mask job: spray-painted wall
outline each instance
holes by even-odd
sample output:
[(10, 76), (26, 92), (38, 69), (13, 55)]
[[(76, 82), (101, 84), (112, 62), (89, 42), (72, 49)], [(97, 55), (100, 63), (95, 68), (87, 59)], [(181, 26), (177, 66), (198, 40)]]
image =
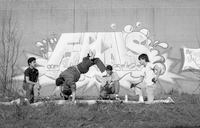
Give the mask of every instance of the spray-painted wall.
[[(160, 79), (160, 83), (168, 92), (171, 88), (175, 88), (181, 91), (192, 93), (198, 93), (198, 90), (194, 92), (198, 85), (198, 80), (192, 72), (182, 72), (182, 68), (184, 60), (184, 53), (180, 50), (185, 47), (196, 49), (200, 47), (199, 41), (200, 35), (200, 3), (198, 0), (194, 1), (180, 0), (173, 0), (167, 1), (157, 0), (150, 3), (146, 0), (142, 1), (138, 0), (103, 0), (99, 1), (95, 0), (86, 0), (82, 1), (74, 0), (61, 0), (53, 1), (54, 0), (45, 1), (37, 0), (33, 1), (27, 0), (13, 1), (8, 5), (8, 0), (0, 0), (0, 14), (2, 14), (7, 10), (12, 9), (14, 18), (17, 20), (19, 30), (23, 33), (18, 66), (23, 67), (27, 65), (26, 62), (28, 56), (36, 56), (41, 67), (39, 67), (41, 76), (40, 80), (44, 86), (40, 94), (48, 95), (52, 93), (54, 80), (58, 73), (69, 65), (79, 62), (87, 50), (85, 47), (89, 45), (95, 45), (92, 47), (97, 47), (98, 56), (107, 64), (112, 64), (121, 76), (128, 70), (135, 70), (134, 67), (130, 69), (128, 66), (136, 64), (137, 52), (146, 52), (150, 55), (152, 47), (155, 52), (152, 56), (157, 56), (161, 58), (160, 63), (166, 69)], [(79, 87), (84, 87), (79, 89), (80, 95), (88, 94), (93, 95), (97, 89), (93, 88), (87, 89), (93, 85), (91, 81), (87, 84), (87, 75), (79, 81)], [(121, 83), (122, 89), (130, 91), (128, 88), (129, 84), (125, 83), (126, 80), (122, 79)], [(91, 78), (94, 75), (89, 73)]]

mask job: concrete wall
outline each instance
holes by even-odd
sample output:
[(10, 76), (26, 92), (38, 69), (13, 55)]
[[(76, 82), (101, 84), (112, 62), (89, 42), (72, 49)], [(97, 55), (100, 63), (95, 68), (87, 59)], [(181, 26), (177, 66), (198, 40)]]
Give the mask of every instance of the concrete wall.
[(55, 1), (51, 0), (22, 0), (12, 1), (10, 5), (6, 6), (9, 0), (0, 0), (0, 13), (3, 13), (5, 9), (12, 8), (15, 18), (17, 19), (20, 30), (23, 32), (23, 39), (22, 41), (25, 49), (28, 48), (29, 44), (42, 39), (54, 33), (60, 35), (61, 33), (74, 32), (100, 32), (113, 31), (110, 27), (110, 23), (116, 23), (117, 27), (116, 31), (122, 31), (123, 27), (128, 24), (134, 24), (138, 21), (142, 22), (144, 26), (148, 28), (152, 33), (152, 37), (162, 41), (170, 43), (174, 49), (173, 54), (178, 58), (180, 57), (179, 48), (181, 46), (193, 47), (194, 48), (198, 47), (197, 41), (198, 39), (200, 24), (199, 20), (200, 10), (200, 2), (197, 0), (188, 1), (190, 0), (166, 0), (168, 1), (158, 0), (153, 1), (147, 0), (85, 0), (81, 1), (75, 0), (59, 0)]

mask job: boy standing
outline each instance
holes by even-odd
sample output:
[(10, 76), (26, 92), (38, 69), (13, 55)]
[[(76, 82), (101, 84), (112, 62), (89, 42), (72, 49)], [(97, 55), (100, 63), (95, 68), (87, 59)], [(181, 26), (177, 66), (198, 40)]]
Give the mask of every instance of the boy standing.
[[(145, 90), (146, 88), (147, 98), (147, 103), (152, 103), (154, 99), (154, 94), (155, 84), (158, 79), (158, 78), (160, 74), (161, 69), (157, 66), (155, 64), (155, 66), (151, 63), (150, 62), (148, 57), (147, 54), (141, 54), (140, 56), (139, 54), (138, 60), (139, 60), (141, 65), (143, 65), (142, 73), (143, 75), (142, 74), (143, 79), (142, 81), (144, 85)], [(142, 89), (138, 89), (137, 87), (137, 89), (139, 93), (139, 102), (144, 102), (143, 96), (142, 93)]]
[(35, 68), (36, 66), (36, 58), (32, 57), (31, 56), (28, 60), (28, 65), (29, 67), (24, 71), (24, 75), (23, 88), (26, 92), (26, 97), (29, 101), (29, 103), (34, 103), (34, 86), (37, 85), (40, 87), (39, 82), (38, 84), (38, 79), (39, 73), (37, 69)]

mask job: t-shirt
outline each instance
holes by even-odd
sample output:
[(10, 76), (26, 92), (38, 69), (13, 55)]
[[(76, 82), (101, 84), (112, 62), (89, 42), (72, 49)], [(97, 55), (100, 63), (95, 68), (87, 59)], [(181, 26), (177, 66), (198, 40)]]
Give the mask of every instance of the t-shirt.
[(35, 68), (29, 68), (31, 67), (27, 68), (24, 72), (24, 82), (26, 82), (26, 77), (29, 77), (29, 80), (33, 82), (37, 82), (39, 73), (37, 69)]
[(119, 77), (117, 73), (116, 72), (112, 72), (112, 74), (110, 76), (106, 75), (105, 77), (107, 82), (110, 83), (114, 81), (120, 80), (119, 79)]
[(154, 65), (153, 64), (148, 62), (147, 65), (142, 68), (142, 72), (144, 77), (144, 81), (142, 82), (145, 82), (146, 86), (153, 85), (154, 83), (153, 84), (152, 79), (156, 76), (154, 72)]

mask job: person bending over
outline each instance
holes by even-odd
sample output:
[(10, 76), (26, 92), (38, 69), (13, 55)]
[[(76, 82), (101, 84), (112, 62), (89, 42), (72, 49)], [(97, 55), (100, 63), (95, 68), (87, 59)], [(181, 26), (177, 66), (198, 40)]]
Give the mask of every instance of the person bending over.
[(81, 74), (84, 74), (88, 72), (90, 67), (94, 65), (98, 65), (97, 66), (102, 73), (105, 71), (105, 66), (102, 61), (98, 58), (95, 58), (95, 54), (96, 54), (94, 50), (90, 50), (87, 56), (83, 58), (82, 62), (81, 62), (78, 64), (77, 65), (68, 67), (67, 69), (62, 72), (56, 80), (56, 84), (57, 86), (61, 86), (61, 92), (65, 100), (68, 100), (69, 97), (72, 93), (72, 101), (75, 101), (76, 89), (76, 83), (79, 79)]

